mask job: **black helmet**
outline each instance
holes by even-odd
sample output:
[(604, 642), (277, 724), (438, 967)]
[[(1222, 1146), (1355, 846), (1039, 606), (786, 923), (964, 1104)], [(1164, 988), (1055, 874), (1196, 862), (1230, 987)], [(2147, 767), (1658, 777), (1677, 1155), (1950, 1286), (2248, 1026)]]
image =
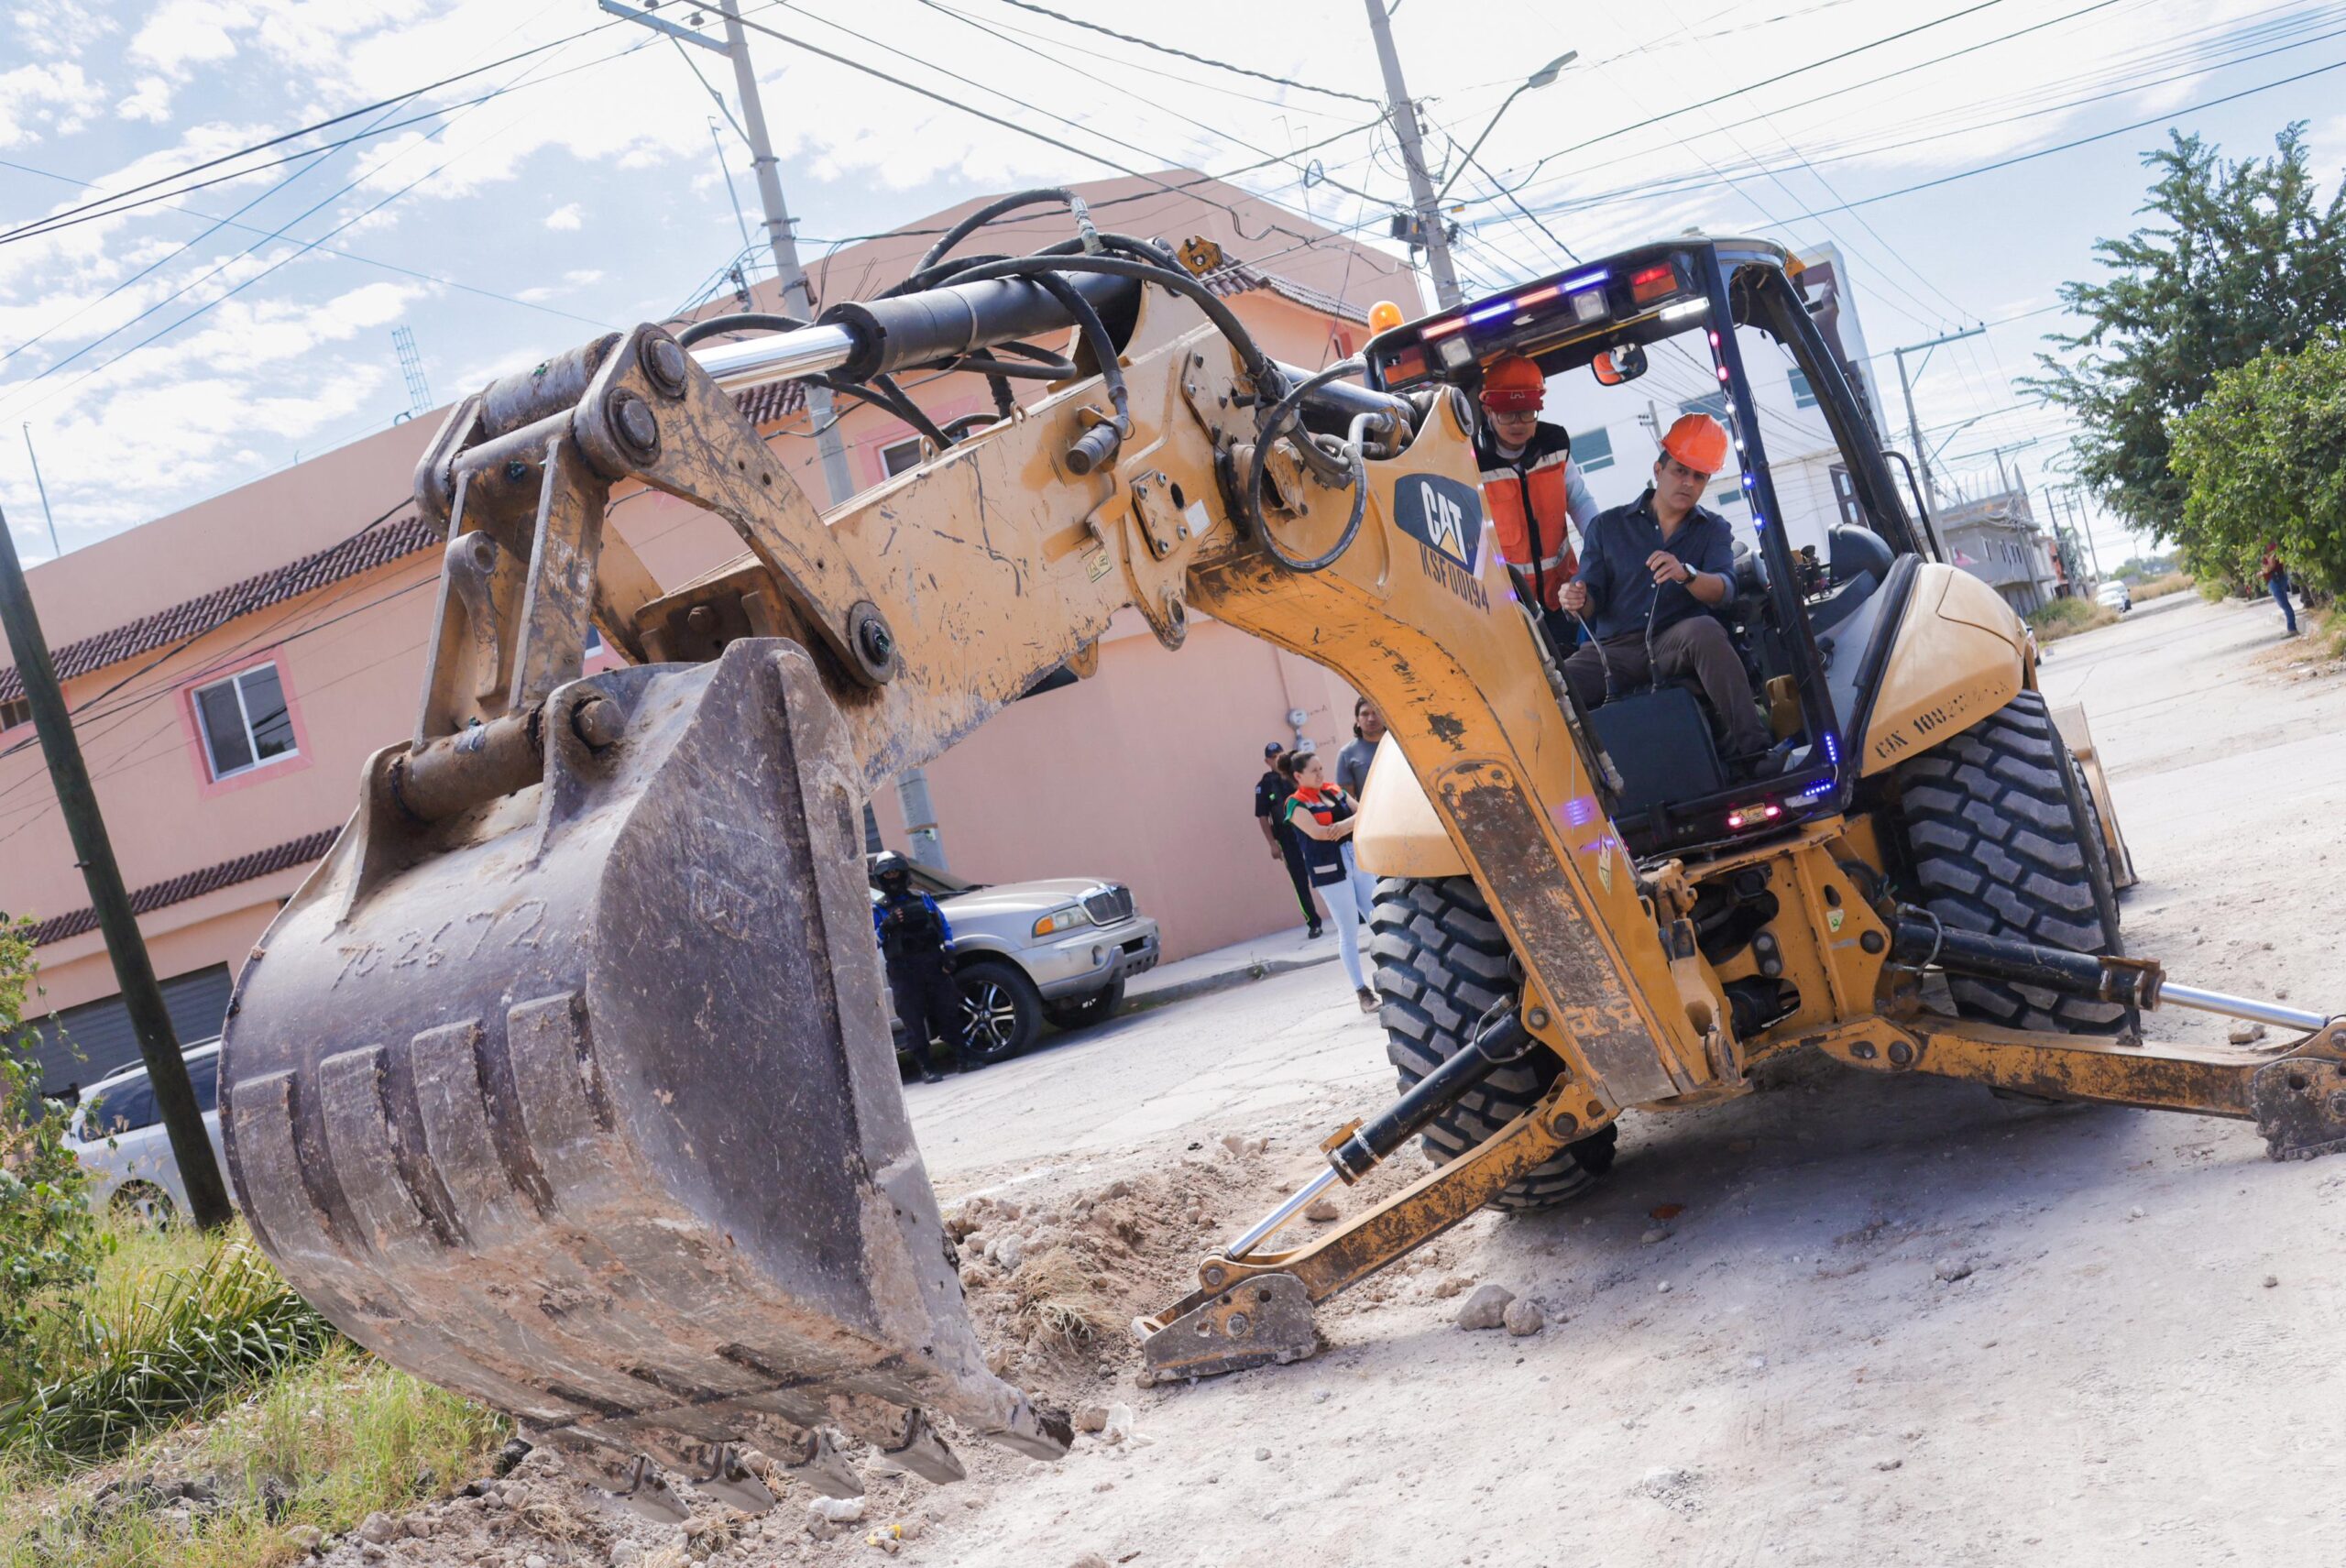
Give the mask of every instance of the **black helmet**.
[(872, 876), (886, 891), (891, 893), (901, 892), (908, 886), (911, 873), (910, 862), (899, 852), (889, 850), (878, 854), (872, 862)]

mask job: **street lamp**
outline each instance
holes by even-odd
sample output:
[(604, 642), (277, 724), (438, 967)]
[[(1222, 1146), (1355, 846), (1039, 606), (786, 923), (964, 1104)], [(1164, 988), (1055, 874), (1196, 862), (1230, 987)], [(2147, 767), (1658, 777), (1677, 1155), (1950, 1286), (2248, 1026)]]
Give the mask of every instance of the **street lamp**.
[(1557, 80), (1562, 69), (1577, 58), (1577, 49), (1572, 49), (1551, 60), (1512, 91), (1502, 103), (1436, 194), (1435, 200), (1439, 201), (1467, 166), (1510, 105), (1524, 93), (1551, 85)]

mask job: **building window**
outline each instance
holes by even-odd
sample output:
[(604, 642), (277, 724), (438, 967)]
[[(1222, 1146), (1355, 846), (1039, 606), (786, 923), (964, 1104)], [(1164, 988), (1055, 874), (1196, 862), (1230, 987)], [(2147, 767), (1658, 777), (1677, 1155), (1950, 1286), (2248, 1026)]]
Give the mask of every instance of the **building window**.
[(884, 476), (892, 477), (918, 466), (925, 459), (924, 443), (919, 437), (914, 437), (889, 444), (881, 449), (880, 460)]
[(1795, 408), (1815, 408), (1819, 400), (1803, 371), (1795, 367), (1789, 369), (1789, 379)]
[(194, 707), (212, 778), (218, 781), (297, 754), (292, 722), (277, 670), (271, 663), (252, 668), (226, 680), (198, 688), (194, 694)]
[(1584, 473), (1597, 471), (1613, 466), (1616, 458), (1608, 429), (1598, 428), (1579, 433), (1573, 437), (1571, 456), (1573, 462)]
[(1681, 402), (1679, 408), (1681, 414), (1705, 413), (1724, 423), (1728, 420), (1728, 397), (1724, 391), (1702, 395)]
[(1745, 504), (1745, 498), (1739, 488), (1729, 487), (1716, 493), (1713, 498), (1714, 510), (1721, 510)]
[(10, 729), (31, 721), (31, 710), (28, 697), (0, 701), (0, 732)]

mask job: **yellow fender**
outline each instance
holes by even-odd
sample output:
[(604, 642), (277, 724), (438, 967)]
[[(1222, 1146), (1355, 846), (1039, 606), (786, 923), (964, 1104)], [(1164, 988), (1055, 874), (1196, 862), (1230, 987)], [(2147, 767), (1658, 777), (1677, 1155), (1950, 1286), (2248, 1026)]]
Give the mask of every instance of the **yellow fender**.
[(1371, 875), (1434, 878), (1470, 874), (1465, 857), (1453, 842), (1414, 773), (1389, 732), (1379, 743), (1363, 787), (1358, 820), (1354, 834), (1356, 863)]

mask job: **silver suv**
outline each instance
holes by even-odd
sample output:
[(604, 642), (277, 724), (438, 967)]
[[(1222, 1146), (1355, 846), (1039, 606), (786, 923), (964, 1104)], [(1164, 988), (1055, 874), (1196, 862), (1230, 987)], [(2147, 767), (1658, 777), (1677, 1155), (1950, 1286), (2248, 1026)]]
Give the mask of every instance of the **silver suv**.
[[(92, 1208), (134, 1213), (153, 1223), (167, 1223), (188, 1205), (184, 1184), (157, 1104), (147, 1068), (141, 1062), (115, 1071), (89, 1088), (72, 1113), (66, 1141), (90, 1176), (85, 1196)], [(216, 1158), (223, 1157), (220, 1119), (216, 1105), (220, 1042), (216, 1039), (186, 1047), (183, 1054), (199, 1110)]]
[(937, 899), (954, 933), (956, 977), (968, 1013), (971, 1052), (987, 1062), (1006, 1059), (1031, 1046), (1045, 1020), (1067, 1030), (1082, 1027), (1109, 1018), (1121, 1004), (1127, 978), (1156, 967), (1159, 957), (1159, 931), (1155, 920), (1136, 913), (1129, 887), (1103, 878), (1058, 878), (992, 885), (977, 883), (914, 862), (913, 885)]

